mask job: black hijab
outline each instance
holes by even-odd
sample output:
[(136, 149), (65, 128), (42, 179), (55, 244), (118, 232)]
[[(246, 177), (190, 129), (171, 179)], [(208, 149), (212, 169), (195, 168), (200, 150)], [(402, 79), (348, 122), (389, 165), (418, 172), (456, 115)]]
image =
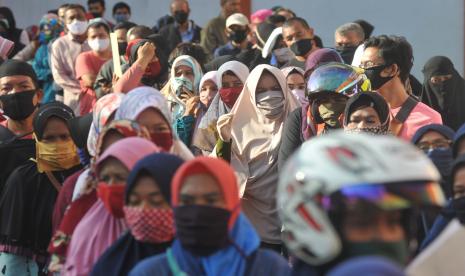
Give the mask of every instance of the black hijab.
[(362, 108), (369, 107), (374, 108), (378, 115), (382, 126), (389, 126), (390, 113), (388, 104), (382, 96), (375, 92), (364, 92), (356, 94), (349, 99), (346, 105), (344, 113), (344, 126), (347, 126), (349, 122), (351, 114), (356, 111)]
[(13, 14), (10, 8), (6, 7), (0, 7), (0, 14), (5, 18), (8, 23), (8, 24), (3, 23), (5, 22), (0, 22), (0, 23), (6, 30), (6, 32), (1, 34), (0, 35), (7, 39), (12, 41), (15, 43), (13, 49), (10, 53), (8, 57), (11, 58), (18, 52), (23, 48), (26, 46), (20, 42), (21, 32), (22, 34), (22, 29), (20, 29), (16, 28), (16, 22)]
[[(38, 257), (38, 262), (43, 264), (48, 256), (46, 250), (52, 235), (52, 215), (58, 192), (45, 173), (39, 173), (35, 161), (28, 160), (24, 165), (20, 166), (13, 171), (6, 182), (0, 196), (0, 244), (18, 247), (22, 251), (17, 254), (27, 257)], [(67, 121), (75, 116), (73, 113), (65, 104), (56, 102), (44, 105), (39, 109), (34, 118), (34, 131), (41, 136), (46, 125), (48, 117), (57, 117)], [(63, 183), (66, 178), (81, 168), (77, 166), (67, 170), (51, 172), (58, 182)]]
[[(465, 103), (465, 80), (459, 75), (450, 59), (443, 56), (435, 56), (428, 61), (423, 68), (424, 80), (421, 100), (441, 114), (444, 124), (456, 130), (465, 122), (465, 108), (463, 108), (463, 103)], [(451, 79), (444, 82), (440, 85), (435, 85), (431, 84), (430, 80), (432, 76), (443, 75), (447, 75), (449, 74), (453, 75)]]
[[(132, 235), (129, 230), (111, 246), (100, 258), (94, 267), (91, 275), (108, 275), (119, 276), (128, 275), (132, 268), (140, 261), (148, 257), (163, 253), (171, 244), (171, 242), (158, 244), (137, 241)], [(130, 174), (127, 181), (125, 197), (125, 201), (127, 205), (130, 192), (135, 188), (137, 181), (141, 175), (149, 175), (156, 181), (165, 200), (171, 203), (171, 181), (176, 171), (182, 165), (183, 160), (176, 156), (164, 153), (156, 153), (148, 156), (137, 162)]]

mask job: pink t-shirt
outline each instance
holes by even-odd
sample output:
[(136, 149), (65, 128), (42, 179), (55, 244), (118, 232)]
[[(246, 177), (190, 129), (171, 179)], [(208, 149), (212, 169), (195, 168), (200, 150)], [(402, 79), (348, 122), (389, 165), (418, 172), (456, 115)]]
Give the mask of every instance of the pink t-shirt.
[[(412, 111), (407, 119), (404, 123), (401, 130), (399, 137), (404, 139), (410, 141), (411, 139), (418, 129), (426, 125), (433, 124), (442, 124), (442, 119), (440, 114), (434, 110), (423, 103), (419, 102)], [(395, 117), (399, 111), (401, 107), (391, 109), (391, 116)]]
[(96, 101), (96, 97), (95, 93), (93, 89), (85, 86), (82, 80), (82, 76), (88, 74), (97, 75), (103, 65), (109, 59), (103, 59), (99, 57), (92, 51), (82, 52), (78, 57), (77, 56), (75, 70), (76, 68), (76, 77), (80, 82), (81, 89), (80, 104), (80, 115), (84, 115), (92, 111), (92, 108)]

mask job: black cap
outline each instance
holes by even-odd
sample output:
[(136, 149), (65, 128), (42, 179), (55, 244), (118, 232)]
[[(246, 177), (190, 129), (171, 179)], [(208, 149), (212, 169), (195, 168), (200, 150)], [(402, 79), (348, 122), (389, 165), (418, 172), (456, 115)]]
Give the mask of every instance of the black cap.
[(38, 87), (38, 81), (37, 76), (32, 66), (26, 62), (21, 61), (12, 59), (11, 59), (4, 62), (3, 63), (0, 67), (0, 78), (1, 78), (9, 76), (28, 76), (32, 79), (37, 89)]

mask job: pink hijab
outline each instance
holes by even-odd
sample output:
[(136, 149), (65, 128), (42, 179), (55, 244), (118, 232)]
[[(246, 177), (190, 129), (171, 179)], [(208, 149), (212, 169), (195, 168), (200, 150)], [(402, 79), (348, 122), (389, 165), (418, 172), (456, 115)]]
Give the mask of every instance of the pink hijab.
[[(89, 210), (77, 226), (71, 240), (67, 255), (66, 263), (64, 267), (63, 275), (74, 276), (91, 274), (90, 273), (94, 265), (107, 248), (111, 246), (127, 228), (124, 219), (118, 219), (111, 215), (104, 206), (100, 198)], [(113, 157), (117, 159), (121, 162), (131, 171), (137, 161), (150, 154), (160, 152), (160, 148), (148, 140), (138, 137), (129, 137), (121, 140), (111, 145), (102, 155), (97, 161), (97, 172), (99, 166), (106, 158)]]

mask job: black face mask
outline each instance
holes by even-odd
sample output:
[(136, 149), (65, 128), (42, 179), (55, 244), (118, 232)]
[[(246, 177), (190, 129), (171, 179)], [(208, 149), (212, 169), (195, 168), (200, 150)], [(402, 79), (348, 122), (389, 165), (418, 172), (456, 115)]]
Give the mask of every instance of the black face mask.
[(197, 256), (208, 256), (225, 247), (229, 244), (228, 224), (231, 213), (225, 209), (207, 206), (193, 205), (183, 206), (174, 208), (174, 213), (176, 228), (176, 234), (182, 245), (188, 251)]
[(177, 23), (182, 24), (183, 24), (187, 21), (189, 14), (189, 13), (182, 11), (177, 11), (174, 13), (174, 17)]
[(36, 90), (27, 90), (29, 91), (24, 91), (6, 95), (0, 96), (0, 100), (2, 103), (3, 110), (5, 115), (12, 119), (12, 120), (19, 121), (23, 120), (27, 118), (35, 111), (36, 107), (32, 101), (35, 94), (36, 94)]
[(357, 49), (357, 46), (339, 46), (341, 47), (336, 47), (336, 51), (339, 53), (346, 64), (351, 64), (354, 56)]
[(386, 82), (390, 81), (393, 77), (394, 76), (385, 77), (381, 77), (380, 74), (383, 70), (389, 66), (391, 65), (381, 65), (372, 67), (367, 69), (365, 69), (365, 74), (370, 81), (372, 90), (377, 90), (383, 86)]
[(235, 31), (232, 31), (229, 35), (229, 40), (230, 40), (236, 43), (242, 43), (247, 37), (247, 31), (245, 30), (239, 30)]
[(91, 13), (94, 18), (98, 18), (102, 17), (102, 13), (98, 12), (91, 12)]
[(457, 218), (458, 219), (463, 223), (465, 223), (465, 197), (459, 197), (461, 198), (453, 199), (452, 202), (452, 207), (454, 211)]
[(126, 49), (128, 44), (127, 42), (118, 42), (118, 50), (120, 55), (124, 55), (126, 53)]
[(298, 41), (297, 41), (292, 44), (290, 48), (293, 53), (297, 56), (299, 56), (304, 57), (312, 48), (312, 39), (302, 39)]

